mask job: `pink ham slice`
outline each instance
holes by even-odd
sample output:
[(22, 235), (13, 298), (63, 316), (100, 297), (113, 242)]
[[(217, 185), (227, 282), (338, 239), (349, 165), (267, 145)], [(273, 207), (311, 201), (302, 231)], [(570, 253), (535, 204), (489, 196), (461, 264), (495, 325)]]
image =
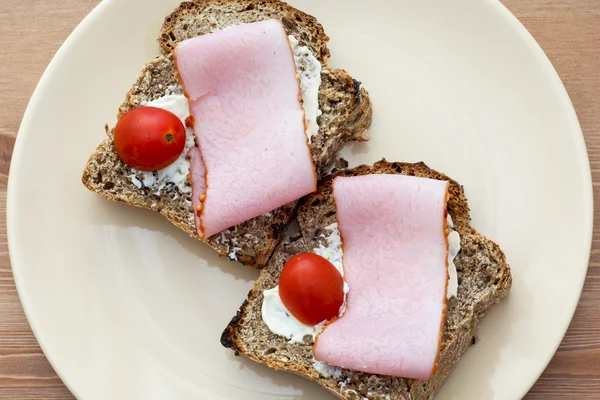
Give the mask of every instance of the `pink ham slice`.
[[(316, 176), (305, 132), (304, 113), (299, 98), (299, 87), (293, 55), (285, 32), (280, 22), (269, 20), (261, 22), (241, 25), (181, 42), (175, 49), (176, 67), (190, 103), (191, 114), (194, 118), (194, 129), (206, 172), (206, 195), (199, 223), (200, 237), (208, 237), (225, 229), (270, 211), (316, 190)], [(204, 173), (191, 173), (194, 181)], [(193, 163), (193, 168), (201, 168), (199, 163)]]
[(366, 175), (354, 177), (336, 177), (333, 184), (338, 223), (343, 241), (343, 260), (345, 279), (349, 286), (346, 311), (342, 316), (328, 325), (317, 338), (313, 355), (319, 361), (345, 368), (364, 372), (418, 379), (429, 379), (436, 368), (446, 306), (447, 268), (446, 214), (445, 213), (448, 182), (400, 175)]

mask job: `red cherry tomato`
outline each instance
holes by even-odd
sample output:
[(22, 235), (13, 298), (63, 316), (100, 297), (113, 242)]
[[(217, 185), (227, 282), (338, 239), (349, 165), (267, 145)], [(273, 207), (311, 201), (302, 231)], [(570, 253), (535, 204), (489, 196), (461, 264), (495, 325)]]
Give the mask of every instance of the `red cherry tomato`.
[(328, 260), (314, 253), (301, 253), (291, 258), (285, 265), (280, 275), (279, 290), (280, 297), (283, 303), (292, 315), (302, 323), (308, 325), (314, 325), (337, 316), (342, 305), (344, 297), (343, 288), (344, 282), (340, 273)]
[(114, 130), (114, 143), (116, 151), (124, 162), (131, 167), (145, 171), (154, 171), (164, 168), (174, 162), (180, 155), (185, 148), (186, 132), (184, 125), (176, 115), (166, 110), (153, 107), (139, 107), (125, 113), (118, 121)]

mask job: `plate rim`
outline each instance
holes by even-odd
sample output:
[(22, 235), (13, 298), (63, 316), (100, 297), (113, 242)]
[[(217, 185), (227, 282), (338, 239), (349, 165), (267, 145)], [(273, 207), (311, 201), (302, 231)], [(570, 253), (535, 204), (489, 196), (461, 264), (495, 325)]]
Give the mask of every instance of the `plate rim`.
[(566, 88), (558, 72), (541, 46), (519, 19), (500, 1), (486, 0), (489, 5), (494, 8), (508, 21), (538, 60), (542, 62), (542, 67), (548, 71), (548, 75), (559, 96), (564, 108), (569, 114), (569, 122), (574, 130), (573, 141), (580, 163), (581, 169), (580, 173), (583, 180), (588, 183), (583, 187), (582, 199), (588, 204), (585, 208), (589, 217), (584, 219), (586, 224), (583, 228), (587, 242), (583, 245), (586, 249), (587, 262), (578, 283), (578, 290), (577, 301), (571, 305), (568, 317), (568, 324), (563, 328), (559, 339), (536, 374), (536, 378), (525, 391), (521, 393), (521, 397), (525, 396), (537, 382), (555, 355), (571, 325), (575, 312), (578, 307), (589, 268), (593, 239), (594, 215), (593, 182), (587, 147), (585, 141), (585, 137), (574, 106)]
[[(81, 393), (76, 389), (63, 370), (58, 357), (48, 354), (46, 341), (39, 322), (35, 319), (20, 271), (17, 250), (15, 242), (16, 220), (14, 213), (14, 205), (18, 201), (16, 193), (18, 170), (12, 167), (24, 152), (24, 137), (44, 89), (49, 83), (55, 70), (60, 66), (61, 60), (69, 55), (71, 48), (88, 27), (112, 4), (123, 0), (101, 0), (77, 25), (57, 51), (44, 71), (33, 92), (23, 115), (17, 135), (12, 155), (7, 188), (6, 216), (7, 226), (7, 240), (11, 267), (19, 299), (30, 327), (44, 355), (63, 383), (76, 398), (82, 398)], [(593, 183), (588, 153), (583, 132), (576, 111), (568, 93), (557, 71), (545, 52), (533, 36), (519, 20), (504, 4), (497, 0), (485, 0), (484, 5), (492, 8), (500, 18), (503, 18), (518, 35), (539, 62), (541, 67), (547, 71), (551, 84), (567, 115), (576, 156), (580, 161), (580, 174), (584, 184), (581, 198), (584, 202), (585, 224), (582, 228), (586, 241), (583, 246), (587, 249), (587, 263), (578, 283), (577, 301), (572, 304), (568, 316), (569, 323), (562, 329), (560, 338), (546, 358), (540, 369), (535, 373), (536, 379), (524, 387), (521, 397), (528, 393), (538, 380), (555, 354), (571, 324), (581, 296), (589, 267), (593, 238), (594, 216)]]

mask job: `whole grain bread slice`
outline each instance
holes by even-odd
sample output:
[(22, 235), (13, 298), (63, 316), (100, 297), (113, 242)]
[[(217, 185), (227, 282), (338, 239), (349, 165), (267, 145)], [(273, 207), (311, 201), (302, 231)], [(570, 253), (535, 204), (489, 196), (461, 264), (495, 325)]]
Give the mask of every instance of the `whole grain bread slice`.
[[(273, 18), (281, 18), (288, 33), (302, 37), (301, 44), (309, 47), (324, 61), (329, 53), (326, 46), (328, 38), (320, 25), (314, 18), (279, 1), (273, 0), (256, 2), (251, 0), (205, 0), (183, 3), (165, 20), (160, 41), (167, 53), (174, 44), (188, 37), (205, 34), (229, 25)], [(322, 114), (318, 119), (319, 132), (311, 138), (311, 152), (316, 169), (321, 174), (333, 160), (344, 142), (369, 140), (368, 131), (372, 116), (371, 101), (365, 89), (344, 70), (323, 66), (321, 74), (322, 82), (319, 94), (319, 104)], [(113, 146), (112, 130), (107, 126), (106, 131), (108, 138), (101, 143), (89, 159), (83, 174), (82, 181), (87, 188), (107, 199), (160, 212), (171, 222), (192, 236), (198, 238), (191, 208), (191, 193), (182, 193), (175, 187), (166, 186), (159, 194), (145, 187), (137, 187), (130, 178), (132, 170), (120, 160)], [(226, 255), (254, 268), (264, 267), (290, 221), (294, 217), (297, 202), (292, 202), (278, 209), (231, 228), (204, 240), (210, 246), (222, 255)], [(179, 94), (183, 92), (175, 75), (173, 56), (169, 53), (157, 57), (148, 62), (126, 96), (125, 100), (118, 110), (118, 118), (127, 111), (168, 94)]]
[[(437, 392), (459, 358), (475, 341), (476, 332), (480, 320), (488, 310), (506, 296), (512, 282), (510, 270), (503, 253), (497, 244), (485, 238), (469, 225), (470, 220), (468, 204), (461, 186), (455, 181), (429, 168), (424, 163), (408, 164), (383, 160), (371, 166), (364, 165), (351, 169), (338, 171), (320, 181), (318, 191), (304, 198), (298, 212), (301, 235), (281, 243), (238, 312), (224, 331), (221, 338), (222, 345), (256, 361), (277, 369), (296, 373), (315, 381), (343, 399), (396, 400), (420, 400), (431, 399)], [(295, 254), (312, 251), (320, 245), (326, 245), (327, 225), (336, 222), (336, 211), (332, 193), (332, 181), (335, 176), (374, 174), (401, 174), (450, 181), (447, 209), (461, 237), (461, 250), (455, 260), (459, 281), (458, 296), (448, 300), (438, 370), (430, 380), (425, 381), (370, 374), (337, 368), (335, 373), (323, 375), (313, 367), (312, 337), (306, 336), (303, 344), (289, 344), (286, 339), (272, 333), (262, 320), (261, 311), (264, 290), (275, 287), (278, 283), (281, 270), (286, 261)]]

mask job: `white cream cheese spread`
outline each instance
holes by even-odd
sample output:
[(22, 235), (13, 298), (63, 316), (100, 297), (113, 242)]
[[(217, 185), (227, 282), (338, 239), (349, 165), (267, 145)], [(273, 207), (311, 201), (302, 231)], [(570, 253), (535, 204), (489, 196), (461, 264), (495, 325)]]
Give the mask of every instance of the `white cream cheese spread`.
[(313, 366), (318, 373), (322, 376), (327, 377), (332, 377), (338, 379), (340, 379), (342, 375), (342, 368), (334, 366), (324, 363), (318, 361), (313, 358)]
[(230, 260), (234, 261), (238, 261), (237, 256), (237, 252), (241, 250), (241, 248), (237, 247), (233, 247), (229, 253), (228, 256)]
[[(307, 326), (298, 321), (287, 309), (281, 300), (279, 293), (279, 286), (263, 291), (264, 298), (261, 311), (263, 320), (271, 331), (276, 334), (289, 339), (290, 343), (301, 343), (304, 336), (309, 335), (315, 337), (321, 330), (326, 320), (314, 326)], [(340, 233), (336, 223), (326, 226), (325, 230), (331, 232), (326, 236), (327, 246), (322, 245), (312, 251), (328, 260), (338, 269), (343, 277), (342, 255), (343, 255)], [(348, 285), (344, 281), (344, 302), (340, 310), (340, 317), (345, 310), (345, 297), (348, 292)]]
[[(176, 186), (182, 194), (191, 193), (191, 187), (187, 180), (187, 176), (190, 171), (190, 163), (187, 157), (188, 150), (195, 145), (194, 131), (190, 128), (186, 128), (186, 141), (184, 150), (177, 160), (168, 166), (160, 170), (152, 172), (141, 171), (131, 168), (132, 172), (129, 178), (138, 188), (147, 187), (156, 195), (160, 195), (163, 190), (168, 191)], [(171, 112), (177, 116), (185, 126), (185, 120), (189, 115), (189, 107), (187, 98), (182, 94), (168, 94), (155, 100), (140, 105), (145, 106), (149, 106), (164, 109)]]
[(310, 144), (312, 136), (318, 133), (319, 127), (316, 119), (321, 115), (318, 102), (319, 89), (321, 84), (321, 64), (314, 56), (308, 47), (304, 46), (300, 46), (298, 41), (295, 37), (290, 35), (288, 37), (292, 51), (293, 51), (296, 68), (300, 83), (300, 91), (302, 99), (302, 105), (305, 113), (306, 135)]
[(449, 278), (447, 288), (447, 300), (454, 296), (457, 296), (458, 288), (458, 283), (457, 272), (454, 260), (461, 248), (460, 245), (460, 236), (458, 232), (454, 230), (454, 225), (451, 217), (448, 213), (447, 220), (447, 226), (449, 230), (448, 239), (448, 272)]
[(263, 320), (272, 332), (289, 339), (289, 343), (302, 343), (305, 335), (310, 335), (314, 338), (321, 330), (324, 324), (323, 323), (313, 326), (304, 325), (295, 318), (287, 309), (281, 300), (279, 293), (279, 286), (263, 291), (264, 297), (261, 310)]

